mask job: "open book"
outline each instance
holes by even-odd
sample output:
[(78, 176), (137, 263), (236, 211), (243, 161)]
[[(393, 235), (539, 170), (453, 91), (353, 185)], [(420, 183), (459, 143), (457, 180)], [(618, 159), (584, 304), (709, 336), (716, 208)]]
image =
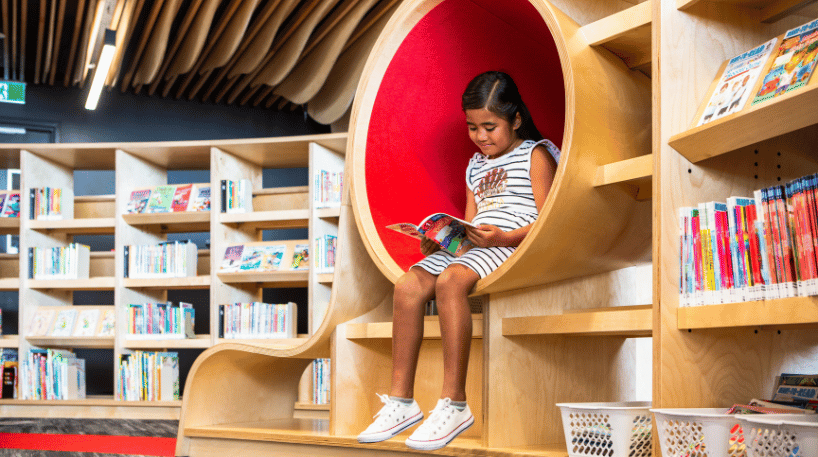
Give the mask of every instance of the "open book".
[(385, 227), (397, 231), (417, 239), (423, 239), (424, 236), (431, 239), (441, 246), (441, 248), (456, 256), (460, 256), (475, 246), (467, 239), (465, 228), (466, 226), (476, 228), (477, 226), (466, 221), (444, 213), (435, 213), (425, 218), (417, 225), (409, 223), (399, 223)]

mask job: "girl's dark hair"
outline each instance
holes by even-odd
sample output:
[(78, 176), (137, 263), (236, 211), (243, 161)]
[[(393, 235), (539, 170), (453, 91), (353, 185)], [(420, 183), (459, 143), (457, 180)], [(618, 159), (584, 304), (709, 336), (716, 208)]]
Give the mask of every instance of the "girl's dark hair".
[(532, 116), (523, 102), (517, 86), (508, 74), (497, 71), (488, 71), (477, 76), (469, 83), (462, 97), (462, 110), (485, 108), (513, 124), (517, 113), (521, 115), (521, 125), (517, 130), (518, 136), (525, 140), (533, 140), (537, 141), (543, 138), (533, 122)]

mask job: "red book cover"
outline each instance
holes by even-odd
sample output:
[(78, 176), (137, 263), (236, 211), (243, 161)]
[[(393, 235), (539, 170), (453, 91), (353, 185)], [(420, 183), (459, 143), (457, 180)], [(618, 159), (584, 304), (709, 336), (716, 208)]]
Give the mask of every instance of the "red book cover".
[(807, 274), (803, 256), (804, 250), (801, 240), (802, 229), (798, 219), (797, 197), (796, 192), (798, 187), (793, 183), (788, 183), (785, 187), (785, 193), (787, 209), (787, 218), (790, 242), (793, 255), (794, 270), (796, 274), (795, 278), (798, 282), (807, 279)]
[(692, 230), (694, 249), (693, 248), (696, 282), (696, 290), (700, 291), (705, 290), (703, 272), (703, 262), (702, 247), (700, 233), (700, 226), (699, 213), (697, 209), (693, 209), (692, 226)]
[(815, 253), (812, 242), (813, 236), (811, 225), (809, 221), (809, 212), (807, 200), (808, 184), (807, 177), (797, 179), (796, 192), (796, 217), (798, 221), (800, 229), (800, 240), (802, 251), (802, 255), (803, 269), (806, 275), (806, 279), (812, 279), (817, 278)]
[(774, 186), (768, 189), (771, 221), (771, 225), (773, 229), (773, 236), (777, 268), (779, 272), (779, 279), (782, 283), (790, 281), (784, 252), (785, 246), (782, 236), (781, 212), (779, 204), (777, 194), (777, 190)]
[(719, 262), (721, 269), (721, 289), (730, 289), (734, 287), (733, 280), (732, 264), (729, 249), (729, 233), (727, 215), (726, 211), (716, 211), (715, 216)]
[(761, 189), (762, 199), (762, 207), (765, 212), (764, 216), (765, 220), (764, 225), (766, 230), (767, 250), (770, 269), (770, 275), (771, 281), (775, 284), (783, 282), (783, 273), (778, 249), (776, 224), (773, 223), (774, 219), (773, 214), (773, 206), (770, 202), (770, 189)]
[(750, 237), (750, 256), (752, 271), (753, 285), (759, 285), (764, 284), (763, 276), (761, 270), (761, 264), (759, 244), (759, 238), (755, 229), (756, 213), (756, 209), (754, 205), (751, 205), (746, 208), (747, 224)]
[[(807, 179), (807, 186), (805, 194), (808, 211), (807, 217), (811, 228), (811, 238), (813, 253), (814, 255), (818, 255), (818, 201), (816, 198), (816, 190), (818, 187), (818, 175), (812, 174)], [(818, 275), (818, 258), (816, 258), (816, 275)]]
[(187, 210), (188, 205), (190, 198), (192, 188), (192, 184), (188, 184), (184, 185), (180, 185), (176, 187), (172, 202), (172, 212), (182, 212)]
[(782, 246), (782, 250), (786, 277), (787, 282), (793, 282), (797, 280), (792, 240), (791, 236), (792, 228), (789, 222), (789, 212), (787, 203), (785, 190), (783, 186), (778, 186), (776, 193), (776, 203), (778, 212), (780, 228), (779, 227)]

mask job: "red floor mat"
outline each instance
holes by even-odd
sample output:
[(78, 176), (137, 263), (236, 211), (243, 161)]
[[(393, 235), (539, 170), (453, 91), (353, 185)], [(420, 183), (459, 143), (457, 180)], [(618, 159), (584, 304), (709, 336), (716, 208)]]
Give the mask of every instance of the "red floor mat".
[(0, 448), (7, 449), (41, 450), (52, 451), (100, 453), (157, 456), (168, 456), (173, 457), (175, 453), (176, 438), (137, 437), (123, 436), (89, 435), (39, 434), (17, 433), (0, 433)]

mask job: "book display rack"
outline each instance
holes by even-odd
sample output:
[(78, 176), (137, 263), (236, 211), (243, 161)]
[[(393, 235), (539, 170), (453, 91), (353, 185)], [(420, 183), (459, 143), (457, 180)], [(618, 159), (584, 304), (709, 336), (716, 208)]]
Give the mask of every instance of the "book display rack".
[[(181, 349), (206, 349), (218, 343), (218, 304), (261, 300), (262, 287), (321, 287), (316, 307), (301, 302), (319, 322), (327, 306), (326, 291), (332, 288), (332, 280), (320, 279), (306, 267), (296, 271), (271, 271), (263, 277), (222, 278), (217, 273), (227, 244), (261, 241), (261, 230), (312, 226), (313, 221), (329, 221), (337, 226), (338, 217), (312, 215), (309, 183), (296, 187), (264, 189), (260, 186), (263, 168), (310, 167), (317, 149), (333, 157), (332, 166), (343, 168), (346, 133), (264, 139), (204, 141), (197, 142), (3, 145), (2, 152), (10, 167), (20, 167), (23, 188), (53, 187), (67, 189), (64, 194), (72, 195), (74, 170), (95, 169), (114, 170), (116, 195), (73, 197), (73, 204), (62, 204), (62, 220), (28, 219), (30, 200), (22, 200), (22, 218), (18, 220), (19, 230), (9, 226), (7, 232), (20, 235), (20, 252), (28, 252), (28, 248), (68, 246), (75, 235), (114, 234), (114, 252), (90, 252), (88, 279), (30, 279), (28, 255), (0, 254), (0, 289), (19, 292), (19, 335), (3, 335), (0, 345), (26, 354), (30, 348), (104, 349), (113, 351), (115, 361), (135, 351), (173, 351)], [(126, 209), (133, 189), (167, 185), (169, 170), (208, 169), (215, 190), (222, 179), (250, 179), (255, 212), (226, 214), (219, 211), (219, 199), (214, 195), (211, 211), (193, 211), (127, 214)], [(210, 330), (190, 338), (128, 338), (128, 303), (165, 303), (169, 291), (189, 289), (209, 290), (210, 304), (196, 304), (197, 313), (210, 314)], [(107, 397), (90, 396), (84, 400), (52, 401), (0, 400), (0, 410), (4, 416), (61, 417), (179, 418), (181, 401), (122, 401)], [(156, 246), (167, 240), (170, 233), (209, 232), (211, 248), (197, 250), (196, 276), (135, 278), (125, 277), (125, 246)], [(101, 303), (95, 308), (115, 310), (116, 331), (111, 336), (56, 336), (50, 331), (35, 336), (27, 334), (38, 310), (90, 309), (94, 306), (72, 306), (74, 291), (105, 290), (114, 292), (114, 303)], [(253, 340), (258, 343), (287, 347), (304, 340), (307, 334), (298, 338)], [(285, 240), (286, 245), (306, 244), (309, 240)], [(290, 267), (292, 253), (281, 264)], [(121, 391), (120, 380), (115, 379), (115, 391)], [(317, 409), (326, 416), (326, 404)]]

